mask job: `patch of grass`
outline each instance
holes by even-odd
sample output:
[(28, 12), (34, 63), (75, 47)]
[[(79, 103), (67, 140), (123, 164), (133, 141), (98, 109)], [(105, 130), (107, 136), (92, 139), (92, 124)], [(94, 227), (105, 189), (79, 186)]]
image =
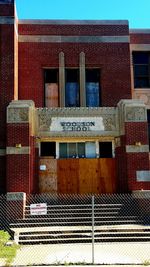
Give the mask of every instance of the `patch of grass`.
[(145, 260), (143, 263), (144, 266), (149, 266), (150, 264), (150, 260)]
[(6, 266), (10, 266), (12, 262), (16, 255), (17, 250), (19, 247), (18, 245), (14, 244), (7, 246), (7, 242), (10, 241), (10, 236), (8, 232), (1, 230), (0, 231), (0, 258), (5, 260)]

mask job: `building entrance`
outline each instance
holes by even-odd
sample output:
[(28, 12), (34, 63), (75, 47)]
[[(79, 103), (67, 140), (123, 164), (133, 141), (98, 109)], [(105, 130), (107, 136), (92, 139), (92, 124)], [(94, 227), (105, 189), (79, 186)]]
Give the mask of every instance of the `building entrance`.
[(40, 193), (50, 193), (73, 194), (82, 194), (91, 193), (95, 194), (106, 193), (116, 193), (117, 188), (116, 173), (115, 160), (114, 158), (84, 159), (80, 158), (76, 159), (72, 158), (73, 159), (53, 159), (49, 157), (40, 157), (39, 187)]

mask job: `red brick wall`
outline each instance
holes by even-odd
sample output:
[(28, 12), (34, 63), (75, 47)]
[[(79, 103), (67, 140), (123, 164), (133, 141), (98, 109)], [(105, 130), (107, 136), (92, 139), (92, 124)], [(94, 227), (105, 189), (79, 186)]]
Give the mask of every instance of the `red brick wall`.
[(88, 36), (94, 36), (98, 35), (107, 36), (119, 36), (128, 35), (129, 33), (128, 25), (79, 25), (60, 25), (47, 25), (43, 25), (37, 24), (39, 25), (33, 24), (19, 24), (19, 34), (24, 35), (59, 35), (64, 36), (62, 35), (70, 36), (68, 35), (74, 36), (78, 35), (79, 36), (83, 36), (81, 35)]
[(10, 154), (12, 155), (7, 155), (7, 177), (10, 179), (7, 179), (7, 192), (23, 192), (30, 193), (30, 166), (29, 155), (15, 155)]
[(14, 16), (14, 5), (12, 4), (0, 4), (0, 16)]
[(30, 158), (30, 171), (31, 183), (30, 192), (33, 193), (38, 193), (39, 189), (38, 191), (38, 167), (39, 153), (38, 149), (35, 146), (35, 137), (30, 137), (30, 147), (31, 151)]
[(8, 154), (7, 157), (7, 191), (10, 192), (16, 192), (37, 193), (38, 189), (38, 177), (37, 175), (38, 171), (37, 167), (38, 168), (36, 160), (38, 160), (36, 154), (37, 152), (35, 148), (35, 140), (34, 136), (31, 136), (30, 129), (30, 125), (27, 123), (11, 123), (7, 124), (7, 147), (13, 147), (15, 150), (15, 145), (17, 144), (21, 144), (21, 148), (20, 149), (19, 147), (17, 152), (21, 151), (22, 148), (26, 146), (30, 148), (30, 153), (28, 154), (14, 154)]
[(149, 34), (139, 33), (130, 33), (130, 43), (133, 44), (150, 44), (150, 32)]
[(150, 190), (150, 182), (137, 182), (136, 179), (136, 169), (137, 171), (144, 170), (149, 170), (149, 154), (147, 153), (128, 153), (127, 158), (127, 168), (128, 184), (129, 190), (133, 191), (134, 190), (142, 190), (140, 189), (146, 190)]
[[(6, 108), (9, 103), (14, 97), (14, 25), (12, 24), (0, 24), (0, 149), (5, 149), (6, 147)], [(6, 188), (6, 158), (7, 157), (4, 156), (0, 157), (0, 192), (5, 192)], [(13, 4), (0, 4), (0, 16), (7, 16), (7, 17), (12, 19), (14, 15), (14, 8)]]
[(28, 146), (30, 145), (30, 141), (29, 134), (30, 136), (29, 128), (29, 124), (25, 123), (20, 124), (22, 123), (17, 124), (9, 123), (11, 124), (7, 124), (7, 146), (10, 147), (8, 146), (12, 147), (19, 143), (23, 146)]
[(6, 173), (6, 158), (5, 156), (1, 156), (0, 159), (0, 194), (5, 192), (6, 184), (6, 179), (5, 181)]
[(126, 145), (135, 145), (135, 142), (141, 142), (142, 145), (147, 145), (149, 141), (148, 140), (148, 126), (147, 122), (136, 122), (132, 123), (128, 122), (128, 124), (126, 121), (125, 125), (126, 139)]
[(116, 106), (120, 99), (127, 99), (131, 98), (130, 69), (129, 48), (129, 44), (122, 44), (118, 43), (112, 44), (101, 43), (83, 44), (79, 43), (75, 44), (63, 43), (62, 44), (56, 43), (52, 44), (48, 43), (19, 43), (19, 99), (32, 99), (35, 103), (37, 107), (42, 107), (44, 104), (44, 77), (42, 68), (54, 67), (58, 68), (59, 60), (59, 52), (63, 51), (65, 55), (65, 61), (66, 67), (79, 67), (79, 55), (81, 51), (85, 52), (86, 58), (86, 67), (99, 67), (101, 70), (101, 92), (102, 106)]
[[(127, 173), (128, 185), (129, 191), (137, 190), (142, 189), (150, 189), (150, 182), (138, 182), (136, 179), (136, 171), (138, 171), (149, 170), (150, 166), (149, 157), (149, 153), (147, 152), (135, 152), (137, 153), (129, 152), (131, 153), (126, 153), (127, 169)], [(135, 142), (141, 142), (141, 145), (148, 145), (148, 127), (147, 122), (126, 122), (125, 125), (125, 129), (126, 137), (125, 135), (126, 145), (135, 145)]]
[(127, 163), (125, 149), (125, 136), (121, 136), (120, 139), (121, 146), (120, 147), (116, 147), (115, 153), (116, 161), (117, 176), (118, 186), (118, 190), (117, 190), (120, 194), (121, 192), (123, 193), (128, 192), (128, 188), (127, 175)]

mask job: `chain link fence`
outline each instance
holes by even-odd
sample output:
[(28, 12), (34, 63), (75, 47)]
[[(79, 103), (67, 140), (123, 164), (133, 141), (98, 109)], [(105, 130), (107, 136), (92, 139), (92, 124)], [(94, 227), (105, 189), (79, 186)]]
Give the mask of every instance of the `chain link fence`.
[[(49, 194), (33, 195), (26, 195), (22, 193), (10, 194), (0, 196), (0, 233), (8, 232), (10, 236), (10, 240), (2, 244), (0, 240), (0, 246), (4, 246), (9, 252), (9, 247), (16, 246), (16, 255), (12, 256), (11, 264), (17, 266), (31, 266), (69, 264), (150, 264), (150, 193), (141, 192), (136, 194), (94, 195), (53, 195)], [(0, 266), (2, 266), (8, 255), (4, 257), (0, 252)]]

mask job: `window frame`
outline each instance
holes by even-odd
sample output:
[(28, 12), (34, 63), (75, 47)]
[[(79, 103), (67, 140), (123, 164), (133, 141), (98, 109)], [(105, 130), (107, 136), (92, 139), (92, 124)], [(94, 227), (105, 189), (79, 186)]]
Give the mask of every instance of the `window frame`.
[[(150, 87), (150, 51), (132, 51), (133, 67), (134, 89), (149, 89)], [(143, 55), (141, 54), (146, 54), (148, 58), (148, 63), (134, 63), (134, 55), (137, 55), (135, 54)], [(138, 69), (138, 65), (140, 67), (144, 66), (145, 68), (147, 65), (148, 71), (147, 75), (142, 74), (138, 74), (134, 73), (136, 72), (136, 66)], [(140, 86), (136, 85), (136, 79), (142, 80), (142, 79), (146, 81), (146, 80), (148, 81), (148, 85), (144, 86)]]

